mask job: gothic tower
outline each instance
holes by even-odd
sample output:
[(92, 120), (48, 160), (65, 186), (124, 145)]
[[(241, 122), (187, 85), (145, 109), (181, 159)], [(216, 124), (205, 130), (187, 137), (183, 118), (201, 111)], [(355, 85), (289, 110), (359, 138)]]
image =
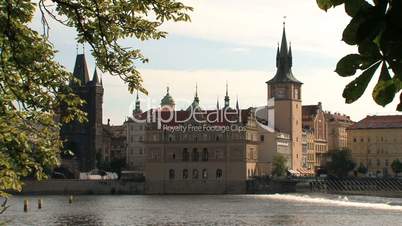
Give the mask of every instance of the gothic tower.
[(87, 171), (95, 168), (96, 153), (102, 153), (103, 145), (103, 140), (102, 111), (103, 97), (104, 91), (102, 83), (99, 78), (97, 71), (95, 66), (93, 78), (91, 82), (87, 83), (87, 87), (89, 92), (87, 103), (88, 103), (88, 116), (89, 136), (89, 143), (90, 147), (86, 155), (85, 164)]
[(277, 71), (275, 75), (271, 80), (267, 81), (268, 99), (274, 98), (275, 104), (274, 108), (275, 124), (275, 130), (289, 134), (291, 138), (291, 168), (296, 170), (301, 168), (302, 150), (302, 123), (301, 88), (302, 83), (295, 78), (292, 73), (292, 54), (291, 47), (288, 48), (288, 44), (286, 39), (285, 24), (284, 22), (282, 39), (280, 47), (278, 45), (276, 60)]
[[(62, 164), (73, 170), (77, 170), (83, 172), (91, 170), (95, 168), (96, 153), (102, 150), (102, 136), (103, 134), (102, 121), (103, 87), (96, 71), (94, 73), (93, 80), (90, 82), (88, 68), (84, 54), (77, 54), (73, 75), (79, 82), (70, 81), (70, 86), (75, 94), (79, 96), (85, 103), (81, 110), (87, 113), (88, 122), (80, 122), (76, 120), (67, 124), (63, 124), (60, 133), (61, 137), (65, 142), (64, 147), (74, 153), (74, 156), (62, 156), (63, 160)], [(61, 112), (64, 112), (63, 107)]]

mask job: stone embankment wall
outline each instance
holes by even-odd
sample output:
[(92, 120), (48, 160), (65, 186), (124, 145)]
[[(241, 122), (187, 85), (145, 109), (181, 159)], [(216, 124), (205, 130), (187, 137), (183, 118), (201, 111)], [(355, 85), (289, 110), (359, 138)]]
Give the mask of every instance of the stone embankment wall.
[(251, 180), (247, 181), (247, 193), (250, 194), (265, 194), (284, 193), (289, 193), (296, 192), (296, 186), (297, 182), (291, 180), (283, 179), (282, 179), (257, 178), (259, 179)]
[(80, 194), (144, 194), (144, 183), (142, 182), (127, 181), (121, 180), (69, 180), (59, 179), (57, 180), (31, 181), (24, 181), (23, 191), (20, 193), (25, 194), (48, 194), (50, 195), (55, 194), (59, 195)]

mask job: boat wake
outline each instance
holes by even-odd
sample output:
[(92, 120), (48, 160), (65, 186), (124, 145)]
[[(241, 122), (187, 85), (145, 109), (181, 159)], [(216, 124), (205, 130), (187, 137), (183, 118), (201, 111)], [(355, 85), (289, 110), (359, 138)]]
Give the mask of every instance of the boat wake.
[(308, 195), (299, 195), (279, 194), (275, 194), (271, 195), (265, 195), (264, 197), (268, 199), (281, 201), (296, 202), (302, 202), (307, 203), (327, 205), (338, 206), (350, 207), (363, 208), (375, 209), (388, 210), (393, 210), (402, 211), (402, 205), (391, 205), (390, 202), (384, 203), (363, 202), (355, 201), (350, 201), (345, 195), (344, 197), (340, 196), (336, 199), (327, 198), (321, 197), (311, 197)]

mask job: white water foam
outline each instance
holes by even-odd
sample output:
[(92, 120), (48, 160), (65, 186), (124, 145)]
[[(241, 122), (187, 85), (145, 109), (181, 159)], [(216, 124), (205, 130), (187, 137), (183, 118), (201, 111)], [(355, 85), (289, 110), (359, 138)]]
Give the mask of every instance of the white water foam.
[(267, 199), (275, 200), (293, 202), (300, 202), (318, 204), (322, 204), (336, 206), (352, 207), (361, 208), (377, 209), (384, 210), (393, 210), (402, 211), (402, 206), (398, 205), (391, 205), (388, 203), (375, 203), (350, 201), (346, 196), (344, 198), (338, 197), (339, 200), (336, 200), (327, 198), (315, 197), (311, 197), (307, 195), (298, 195), (278, 194), (271, 195), (264, 195), (264, 198), (269, 198)]

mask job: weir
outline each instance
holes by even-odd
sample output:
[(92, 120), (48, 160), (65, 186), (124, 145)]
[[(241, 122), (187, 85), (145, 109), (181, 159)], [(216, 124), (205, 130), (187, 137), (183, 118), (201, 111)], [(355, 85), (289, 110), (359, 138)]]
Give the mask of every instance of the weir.
[(310, 189), (312, 192), (329, 193), (333, 193), (356, 194), (375, 195), (400, 196), (402, 197), (402, 180), (397, 178), (352, 178), (348, 179), (330, 179), (318, 180), (310, 181)]

